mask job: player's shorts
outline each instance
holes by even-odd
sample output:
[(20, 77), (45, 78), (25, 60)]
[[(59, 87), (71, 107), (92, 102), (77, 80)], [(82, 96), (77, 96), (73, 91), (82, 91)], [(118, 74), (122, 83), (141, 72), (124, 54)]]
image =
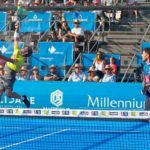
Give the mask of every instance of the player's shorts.
[(8, 90), (12, 90), (13, 88), (14, 83), (16, 79), (16, 72), (12, 70), (8, 67), (5, 65), (4, 69), (5, 75), (4, 73), (4, 77), (0, 77), (0, 90), (4, 90), (4, 91)]

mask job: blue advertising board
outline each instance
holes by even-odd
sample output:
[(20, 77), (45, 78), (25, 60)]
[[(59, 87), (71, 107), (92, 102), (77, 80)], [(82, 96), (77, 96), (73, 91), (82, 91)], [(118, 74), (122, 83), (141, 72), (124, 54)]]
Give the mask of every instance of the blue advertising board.
[(7, 17), (7, 13), (5, 12), (0, 12), (0, 32), (5, 32), (7, 28), (6, 29), (6, 25), (7, 23), (6, 24)]
[[(37, 108), (41, 109), (46, 108), (74, 109), (97, 110), (144, 110), (145, 97), (141, 94), (141, 90), (142, 86), (140, 83), (105, 83), (83, 82), (79, 83), (69, 82), (64, 82), (30, 81), (17, 81), (13, 90), (21, 94), (25, 94), (29, 96), (28, 97), (31, 103), (31, 108)], [(9, 107), (13, 108), (16, 107), (20, 107), (18, 108), (24, 107), (24, 103), (23, 105), (20, 100), (10, 99), (8, 98), (4, 95), (0, 104), (0, 107)]]
[[(14, 49), (14, 42), (0, 41), (0, 52), (4, 55), (11, 55), (13, 53)], [(23, 48), (24, 46), (24, 42), (19, 42), (19, 48)]]
[(72, 29), (74, 26), (73, 21), (76, 19), (80, 21), (80, 26), (85, 30), (90, 31), (94, 31), (96, 27), (96, 13), (94, 12), (65, 12), (64, 15), (65, 20), (67, 21), (70, 28)]
[(21, 22), (20, 31), (21, 32), (45, 32), (49, 30), (50, 29), (51, 13), (52, 12), (37, 12), (29, 11), (26, 18), (22, 20), (24, 21)]

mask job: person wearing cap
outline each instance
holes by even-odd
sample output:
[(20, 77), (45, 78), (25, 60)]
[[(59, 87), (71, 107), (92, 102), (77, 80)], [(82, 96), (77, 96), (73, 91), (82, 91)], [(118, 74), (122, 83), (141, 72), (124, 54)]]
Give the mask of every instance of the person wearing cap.
[(76, 19), (74, 21), (74, 29), (73, 27), (71, 31), (68, 35), (72, 37), (74, 42), (84, 42), (84, 31), (82, 27), (80, 27), (80, 21)]
[(45, 76), (44, 77), (44, 81), (58, 81), (59, 79), (59, 77), (57, 73), (57, 67), (55, 65), (51, 65), (48, 69), (49, 69), (49, 73)]
[(110, 65), (106, 65), (105, 68), (105, 72), (104, 76), (102, 80), (102, 82), (116, 82), (116, 78), (114, 74), (112, 73), (112, 69)]
[(74, 65), (74, 72), (71, 73), (68, 79), (69, 83), (70, 81), (75, 82), (85, 82), (86, 81), (86, 77), (85, 73), (83, 73), (81, 69), (83, 67), (81, 65), (77, 63), (77, 64)]
[(20, 72), (19, 72), (17, 77), (15, 78), (18, 80), (28, 80), (29, 79), (28, 76), (28, 72), (26, 66), (22, 66), (20, 69)]
[(42, 77), (39, 73), (39, 68), (36, 66), (35, 65), (32, 69), (32, 73), (29, 78), (30, 80), (39, 81), (37, 80), (42, 80)]
[(61, 25), (61, 26), (58, 30), (58, 36), (59, 40), (63, 41), (64, 42), (69, 41), (69, 36), (68, 35), (71, 31), (70, 27), (68, 25), (67, 21), (63, 19)]

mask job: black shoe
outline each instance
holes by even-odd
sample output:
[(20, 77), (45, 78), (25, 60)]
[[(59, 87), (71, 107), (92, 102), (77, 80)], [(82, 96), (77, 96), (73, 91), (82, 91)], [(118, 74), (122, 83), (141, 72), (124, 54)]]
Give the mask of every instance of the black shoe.
[(29, 100), (28, 100), (26, 95), (21, 96), (23, 97), (23, 101), (27, 108), (31, 107), (30, 106), (30, 104)]

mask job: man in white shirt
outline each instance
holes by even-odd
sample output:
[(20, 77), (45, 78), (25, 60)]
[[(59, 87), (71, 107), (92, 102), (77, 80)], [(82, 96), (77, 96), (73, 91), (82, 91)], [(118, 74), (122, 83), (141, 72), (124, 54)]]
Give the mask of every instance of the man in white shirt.
[(69, 76), (68, 81), (77, 82), (85, 82), (86, 80), (86, 75), (82, 72), (81, 67), (81, 65), (79, 64), (75, 64), (74, 68), (74, 72)]
[(112, 67), (111, 69), (110, 65), (106, 65), (105, 68), (105, 72), (104, 76), (102, 80), (102, 82), (116, 82), (116, 78), (114, 74), (112, 72)]
[(80, 24), (79, 20), (74, 20), (74, 27), (68, 35), (72, 37), (73, 37), (73, 41), (76, 42), (84, 42), (84, 32), (83, 28), (78, 25)]

